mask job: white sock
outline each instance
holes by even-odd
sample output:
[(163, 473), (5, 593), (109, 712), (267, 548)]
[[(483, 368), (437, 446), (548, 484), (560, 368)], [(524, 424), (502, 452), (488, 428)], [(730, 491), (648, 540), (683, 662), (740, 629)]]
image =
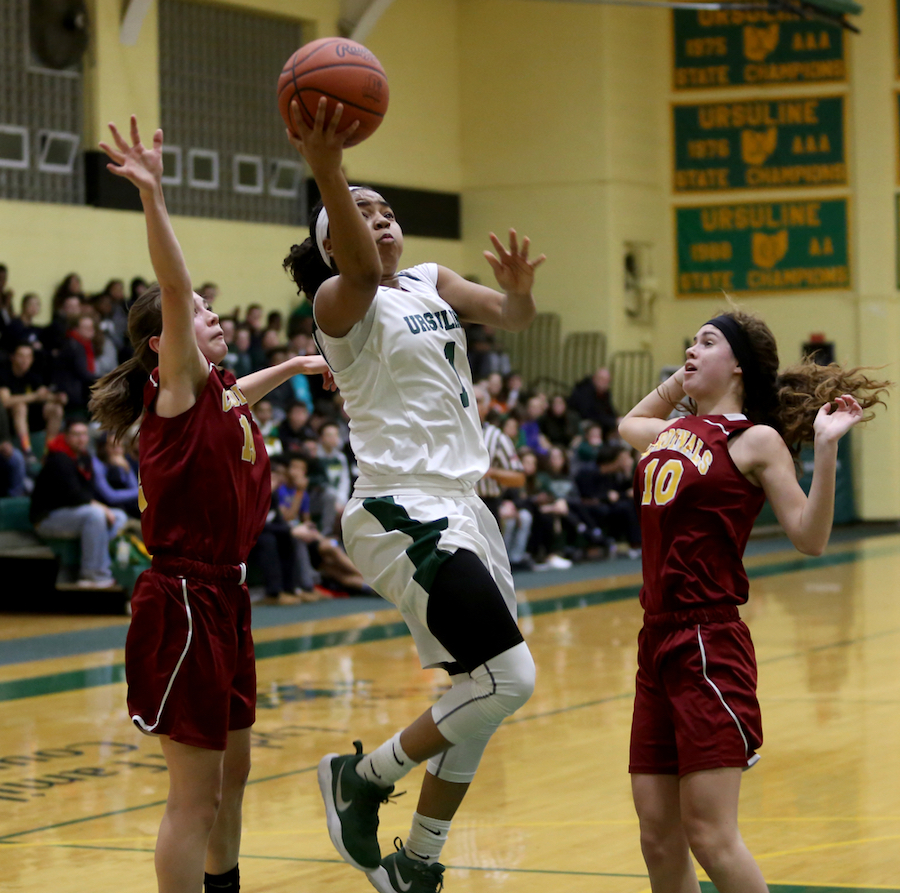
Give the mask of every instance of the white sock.
[(404, 751), (400, 743), (400, 732), (360, 760), (356, 767), (357, 773), (366, 780), (385, 788), (391, 787), (417, 765)]
[(432, 864), (438, 861), (444, 844), (447, 839), (451, 822), (431, 818), (415, 812), (413, 818), (410, 832), (403, 848), (409, 858)]

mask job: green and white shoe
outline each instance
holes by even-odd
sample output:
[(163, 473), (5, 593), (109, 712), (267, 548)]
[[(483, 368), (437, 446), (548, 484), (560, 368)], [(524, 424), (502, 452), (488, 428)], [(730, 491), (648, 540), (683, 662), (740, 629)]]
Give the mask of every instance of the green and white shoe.
[(356, 766), (364, 756), (361, 741), (355, 741), (356, 754), (350, 755), (329, 754), (322, 758), (318, 767), (318, 782), (325, 806), (329, 835), (335, 847), (344, 860), (357, 869), (368, 873), (381, 867), (381, 853), (377, 838), (379, 805), (388, 799), (394, 788), (383, 788), (362, 778), (356, 771)]
[(394, 842), (398, 850), (384, 858), (377, 870), (368, 872), (367, 876), (371, 884), (381, 893), (435, 893), (443, 889), (443, 875), (445, 868), (441, 863), (428, 864), (408, 857), (403, 849), (398, 837)]

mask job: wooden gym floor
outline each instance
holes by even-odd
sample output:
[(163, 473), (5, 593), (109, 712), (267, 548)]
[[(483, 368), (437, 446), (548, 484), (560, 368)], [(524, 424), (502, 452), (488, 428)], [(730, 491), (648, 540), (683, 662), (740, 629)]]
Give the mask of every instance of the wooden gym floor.
[[(766, 739), (760, 764), (743, 777), (742, 831), (774, 892), (900, 889), (900, 534), (838, 540), (822, 559), (804, 559), (783, 540), (752, 543), (747, 563), (752, 579), (751, 600), (744, 612), (756, 642)], [(597, 893), (639, 893), (648, 889), (626, 771), (636, 635), (640, 624), (637, 568), (622, 561), (559, 574), (521, 577), (521, 622), (538, 664), (538, 687), (532, 700), (497, 732), (444, 851), (446, 890)], [(136, 733), (125, 715), (121, 645), (127, 619), (4, 616), (0, 625), (0, 890), (153, 893), (152, 850), (167, 788), (157, 743)], [(257, 638), (260, 702), (241, 863), (244, 890), (361, 891), (370, 889), (363, 876), (339, 860), (328, 841), (315, 776), (316, 763), (326, 751), (349, 751), (354, 737), (373, 747), (416, 716), (444, 685), (442, 674), (419, 670), (411, 640), (395, 612), (375, 600), (259, 610)], [(382, 809), (381, 848), (390, 851), (394, 837), (406, 835), (422, 769), (399, 785), (410, 793)]]

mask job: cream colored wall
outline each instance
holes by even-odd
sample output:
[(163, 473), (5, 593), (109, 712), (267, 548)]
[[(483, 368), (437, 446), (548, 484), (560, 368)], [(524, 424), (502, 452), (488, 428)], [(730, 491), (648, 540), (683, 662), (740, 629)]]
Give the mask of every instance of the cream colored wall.
[[(463, 242), (408, 238), (405, 257), (409, 263), (430, 259), (491, 281), (481, 252), (489, 246), (486, 233), (514, 226), (549, 256), (537, 283), (539, 309), (560, 313), (564, 331), (600, 329), (608, 334), (611, 350), (649, 348), (656, 367), (680, 361), (684, 340), (723, 304), (721, 300), (676, 300), (673, 296), (673, 233), (669, 120), (671, 56), (670, 16), (664, 11), (535, 0), (395, 0), (366, 40), (387, 69), (391, 87), (391, 108), (377, 136), (345, 154), (349, 179), (462, 192)], [(886, 374), (900, 378), (900, 315), (895, 270), (896, 119), (893, 24), (890, 0), (866, 3), (862, 36), (851, 38), (849, 147), (852, 175), (851, 218), (855, 292), (745, 299), (744, 305), (763, 314), (778, 336), (784, 360), (792, 360), (811, 331), (823, 331), (835, 340), (841, 361), (892, 364)], [(79, 270), (89, 291), (100, 288), (111, 276), (150, 275), (141, 216), (133, 213), (5, 201), (0, 219), (0, 242), (15, 289), (37, 289), (46, 299), (64, 272)], [(268, 307), (289, 307), (295, 298), (277, 263), (285, 247), (304, 234), (291, 228), (178, 217), (176, 226), (195, 280), (214, 279), (221, 285), (223, 306), (258, 300)], [(151, 7), (136, 48), (119, 44), (119, 0), (95, 0), (96, 36), (89, 63), (86, 141), (94, 145), (109, 119), (123, 121), (134, 110), (150, 130), (159, 120), (155, 6)], [(864, 518), (900, 517), (900, 433), (893, 410), (856, 437), (859, 507)], [(623, 311), (622, 253), (626, 240), (652, 243), (659, 291), (651, 326), (636, 324)], [(237, 5), (307, 20), (319, 37), (335, 33), (340, 0), (242, 0)]]

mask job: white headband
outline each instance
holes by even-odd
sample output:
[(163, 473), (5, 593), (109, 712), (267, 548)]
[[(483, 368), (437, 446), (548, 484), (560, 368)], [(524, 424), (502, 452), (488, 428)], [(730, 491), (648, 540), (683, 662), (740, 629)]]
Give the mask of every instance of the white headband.
[[(320, 254), (326, 266), (332, 268), (331, 260), (324, 247), (324, 240), (328, 235), (329, 219), (324, 204), (317, 217), (315, 227), (315, 240)], [(349, 186), (351, 192), (366, 188), (362, 186)]]

